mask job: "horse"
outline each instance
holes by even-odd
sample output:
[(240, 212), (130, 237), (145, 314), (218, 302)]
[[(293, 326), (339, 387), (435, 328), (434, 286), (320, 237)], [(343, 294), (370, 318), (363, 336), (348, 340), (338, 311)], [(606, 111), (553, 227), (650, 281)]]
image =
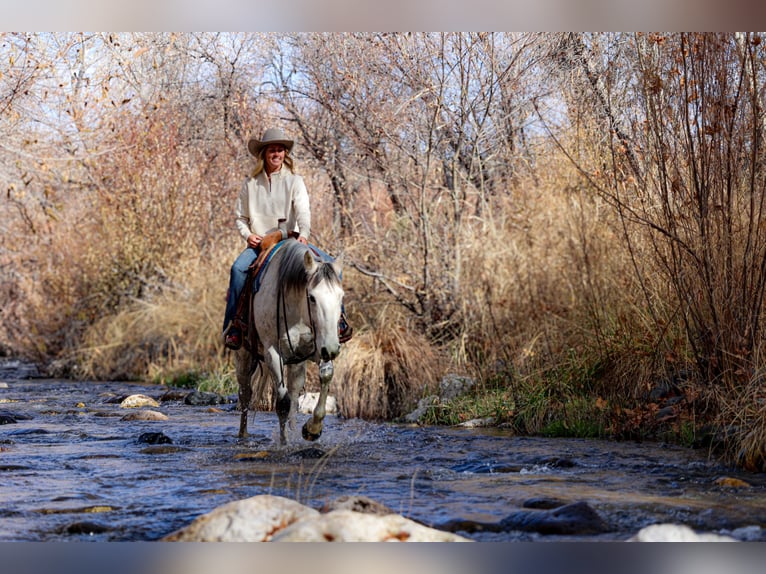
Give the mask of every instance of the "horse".
[(273, 385), (276, 411), (279, 419), (280, 442), (283, 446), (287, 442), (286, 427), (294, 429), (299, 395), (305, 384), (307, 361), (311, 360), (319, 365), (320, 394), (312, 416), (303, 426), (302, 435), (305, 440), (316, 441), (322, 433), (326, 399), (333, 374), (333, 362), (340, 350), (338, 327), (344, 294), (341, 281), (342, 255), (333, 261), (319, 260), (308, 246), (294, 239), (286, 239), (275, 247), (258, 278), (257, 287), (252, 294), (252, 314), (251, 327), (257, 334), (259, 344), (256, 352), (245, 344), (235, 354), (236, 374), (239, 388), (238, 407), (241, 412), (238, 438), (247, 438), (247, 416), (251, 405), (254, 411), (269, 379)]

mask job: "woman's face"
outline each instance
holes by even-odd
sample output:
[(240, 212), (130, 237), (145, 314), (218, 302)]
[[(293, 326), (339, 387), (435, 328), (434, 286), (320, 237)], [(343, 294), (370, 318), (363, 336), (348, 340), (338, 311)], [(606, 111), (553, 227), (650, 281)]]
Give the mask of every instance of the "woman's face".
[(266, 147), (264, 157), (266, 170), (269, 174), (280, 170), (284, 161), (286, 149), (282, 144), (271, 144)]

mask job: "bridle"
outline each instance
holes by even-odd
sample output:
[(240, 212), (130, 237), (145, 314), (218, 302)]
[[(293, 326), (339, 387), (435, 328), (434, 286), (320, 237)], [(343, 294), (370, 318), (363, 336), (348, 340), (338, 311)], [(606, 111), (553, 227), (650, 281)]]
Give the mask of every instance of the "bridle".
[[(289, 326), (287, 322), (287, 313), (284, 290), (284, 286), (280, 286), (276, 308), (277, 341), (281, 340), (281, 334), (282, 324), (284, 327), (291, 356), (285, 359), (280, 352), (280, 363), (289, 365), (298, 364), (309, 359), (316, 354), (316, 331), (311, 306), (310, 296), (308, 292), (308, 283), (306, 289), (306, 302), (308, 310), (310, 328), (312, 335), (312, 350), (303, 356), (297, 355), (289, 334)], [(282, 321), (280, 321), (280, 306), (282, 311)]]

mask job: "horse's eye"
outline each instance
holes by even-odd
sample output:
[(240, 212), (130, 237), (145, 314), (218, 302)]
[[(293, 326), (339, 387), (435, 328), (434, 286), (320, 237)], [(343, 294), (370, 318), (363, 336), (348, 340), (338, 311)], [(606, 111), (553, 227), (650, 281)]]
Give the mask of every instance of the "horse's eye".
[(312, 303), (316, 303), (316, 301), (315, 296), (311, 295), (309, 295), (309, 301)]

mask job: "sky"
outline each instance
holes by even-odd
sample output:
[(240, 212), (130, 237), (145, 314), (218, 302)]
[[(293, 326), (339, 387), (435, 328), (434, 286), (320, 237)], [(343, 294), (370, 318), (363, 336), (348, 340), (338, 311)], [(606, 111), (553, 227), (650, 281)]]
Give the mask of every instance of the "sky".
[(278, 2), (259, 0), (132, 0), (128, 2), (100, 0), (0, 0), (3, 15), (0, 26), (4, 31), (65, 31), (84, 30), (139, 31), (487, 31), (747, 31), (766, 28), (766, 3), (748, 0), (398, 0), (282, 0)]

